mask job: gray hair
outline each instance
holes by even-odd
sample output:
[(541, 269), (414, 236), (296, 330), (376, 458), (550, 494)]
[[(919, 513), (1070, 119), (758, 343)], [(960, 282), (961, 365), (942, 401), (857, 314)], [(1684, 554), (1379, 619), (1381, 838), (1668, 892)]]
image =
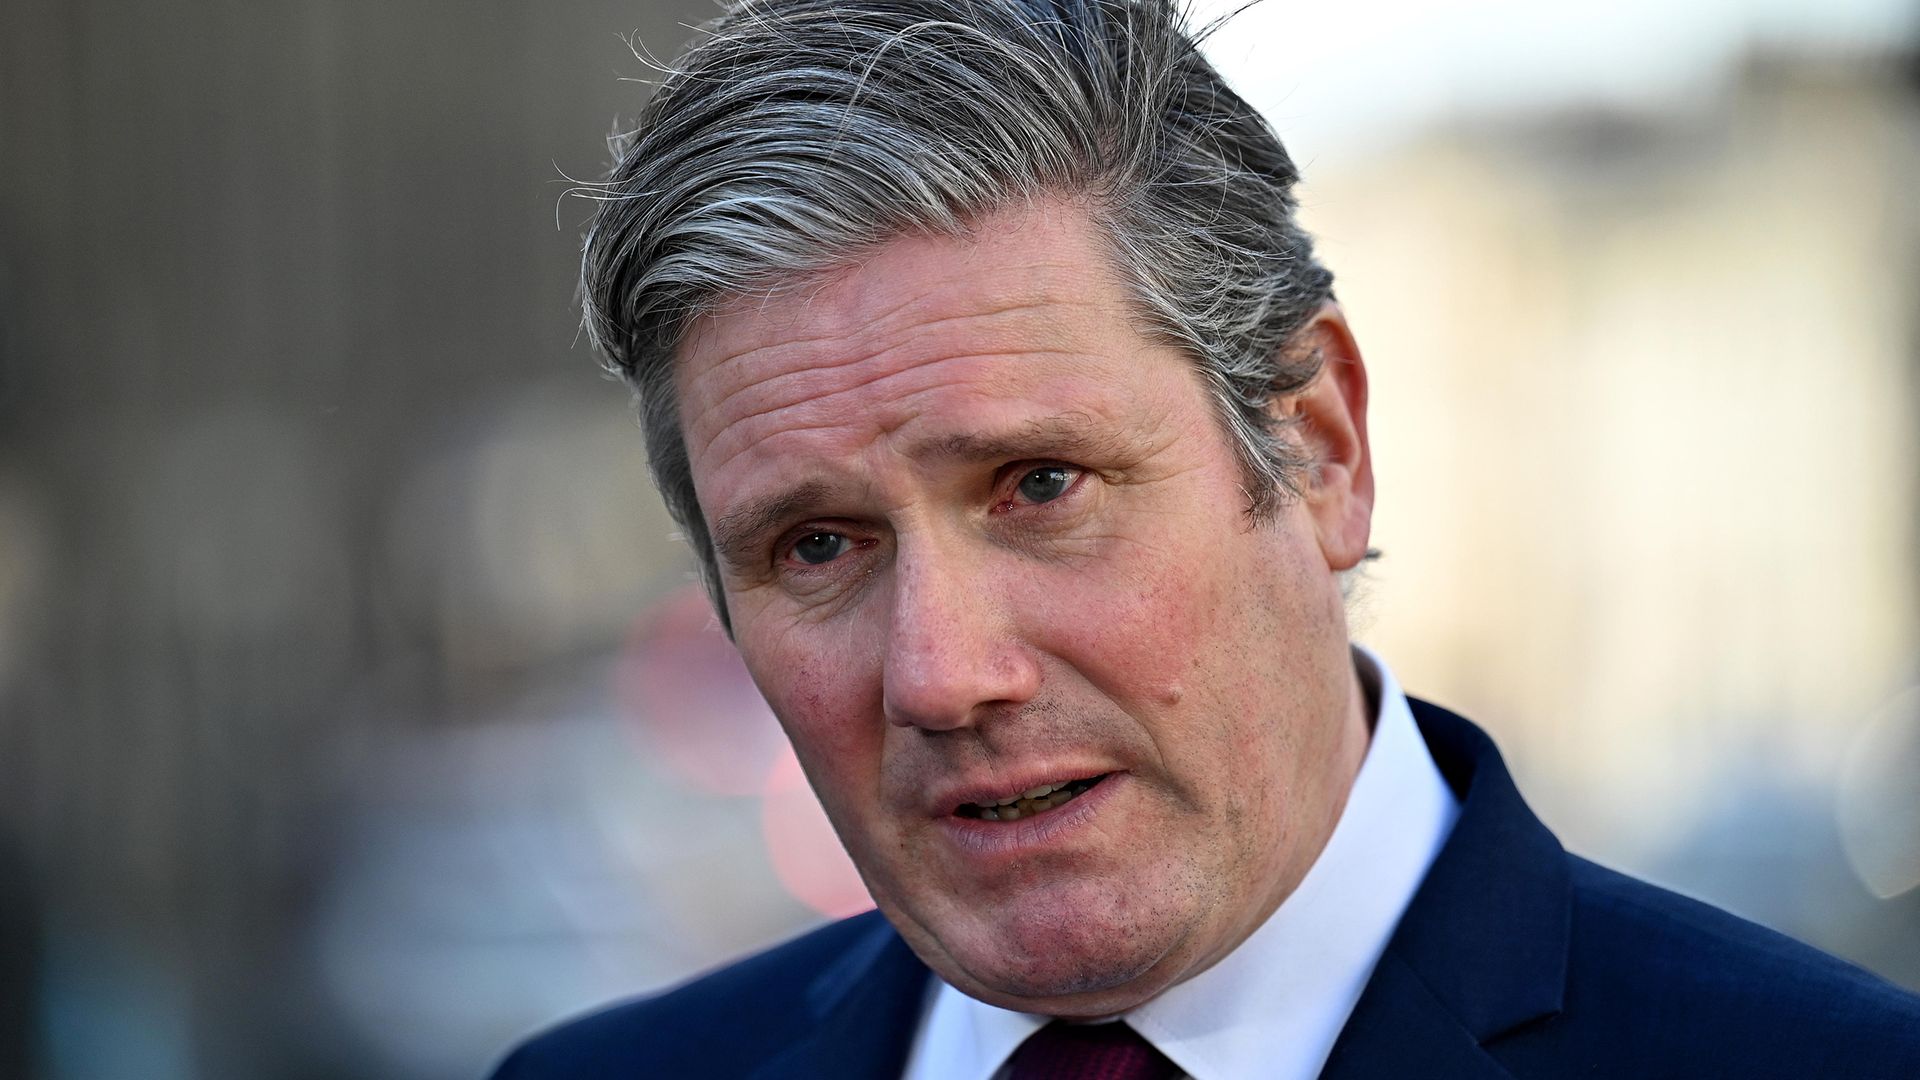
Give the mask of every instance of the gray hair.
[(1281, 432), (1267, 405), (1310, 384), (1321, 368), (1318, 354), (1288, 346), (1293, 334), (1331, 294), (1332, 282), (1294, 218), (1296, 169), (1276, 135), (1202, 57), (1175, 0), (745, 0), (717, 19), (657, 88), (632, 133), (615, 139), (616, 166), (590, 196), (603, 200), (586, 239), (582, 273), (586, 328), (596, 346), (636, 393), (654, 480), (697, 555), (723, 625), (729, 620), (708, 526), (697, 503), (675, 395), (674, 356), (691, 321), (742, 295), (776, 289), (851, 263), (890, 239), (909, 234), (964, 236), (971, 222), (1013, 204), (1050, 196), (1085, 206), (1108, 243), (1144, 331), (1185, 351), (1210, 389), (1244, 472), (1251, 515), (1260, 520), (1297, 492), (1307, 459)]

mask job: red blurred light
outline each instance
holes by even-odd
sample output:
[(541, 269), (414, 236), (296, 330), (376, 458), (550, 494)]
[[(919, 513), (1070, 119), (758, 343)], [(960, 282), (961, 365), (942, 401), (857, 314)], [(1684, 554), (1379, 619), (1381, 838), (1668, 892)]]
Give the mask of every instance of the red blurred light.
[(767, 774), (762, 805), (762, 829), (772, 867), (784, 887), (797, 899), (825, 915), (838, 918), (853, 915), (874, 907), (873, 901), (839, 841), (789, 746)]
[(644, 735), (652, 757), (694, 787), (713, 794), (743, 796), (760, 794), (763, 780), (787, 743), (735, 650), (719, 628), (704, 593), (695, 586), (676, 591), (646, 612), (636, 625), (616, 669), (616, 695), (622, 709)]

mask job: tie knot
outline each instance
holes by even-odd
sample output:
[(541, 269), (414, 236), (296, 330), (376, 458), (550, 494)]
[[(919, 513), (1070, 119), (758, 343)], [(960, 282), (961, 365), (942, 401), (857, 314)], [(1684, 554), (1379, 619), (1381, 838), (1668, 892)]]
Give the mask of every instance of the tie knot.
[(1124, 1022), (1073, 1024), (1055, 1020), (1024, 1041), (1010, 1059), (1010, 1080), (1172, 1080), (1182, 1074), (1180, 1068)]

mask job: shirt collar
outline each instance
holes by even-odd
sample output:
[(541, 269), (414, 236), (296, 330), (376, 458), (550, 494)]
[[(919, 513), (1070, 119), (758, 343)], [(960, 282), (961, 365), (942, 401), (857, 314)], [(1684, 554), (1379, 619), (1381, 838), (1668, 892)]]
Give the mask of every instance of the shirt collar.
[[(1130, 1024), (1196, 1080), (1216, 1080), (1253, 1075), (1304, 1080), (1317, 1076), (1398, 922), (1451, 829), (1459, 807), (1426, 749), (1403, 691), (1389, 668), (1368, 649), (1354, 646), (1355, 664), (1378, 704), (1369, 747), (1335, 830), (1300, 885), (1262, 926), (1222, 961), (1126, 1015)], [(1001, 1009), (968, 997), (936, 978), (906, 1073), (908, 1080), (992, 1080), (1013, 1050), (1050, 1018)]]

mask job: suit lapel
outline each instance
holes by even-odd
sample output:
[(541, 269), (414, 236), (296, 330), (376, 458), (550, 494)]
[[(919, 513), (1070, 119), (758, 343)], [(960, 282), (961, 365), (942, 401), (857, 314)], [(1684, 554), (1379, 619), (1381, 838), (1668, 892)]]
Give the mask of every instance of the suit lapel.
[(769, 1059), (753, 1076), (758, 1080), (814, 1080), (828, 1076), (841, 1080), (898, 1080), (919, 1021), (930, 973), (883, 918), (870, 913), (871, 927), (858, 944), (816, 978), (807, 991), (806, 1003), (814, 1021), (809, 1034)]
[(1330, 1056), (1322, 1080), (1412, 1076), (1474, 1078), (1507, 1076), (1486, 1047), (1514, 1028), (1560, 1011), (1564, 995), (1571, 900), (1566, 853), (1523, 803), (1491, 741), (1468, 721), (1436, 707), (1414, 700), (1413, 711), (1435, 761), (1462, 804), (1454, 829), (1409, 907)]
[(1462, 1023), (1441, 1003), (1404, 962), (1390, 952), (1383, 957), (1322, 1070), (1321, 1080), (1379, 1080), (1383, 1078), (1446, 1078), (1450, 1080), (1509, 1080), (1509, 1074), (1487, 1053)]

